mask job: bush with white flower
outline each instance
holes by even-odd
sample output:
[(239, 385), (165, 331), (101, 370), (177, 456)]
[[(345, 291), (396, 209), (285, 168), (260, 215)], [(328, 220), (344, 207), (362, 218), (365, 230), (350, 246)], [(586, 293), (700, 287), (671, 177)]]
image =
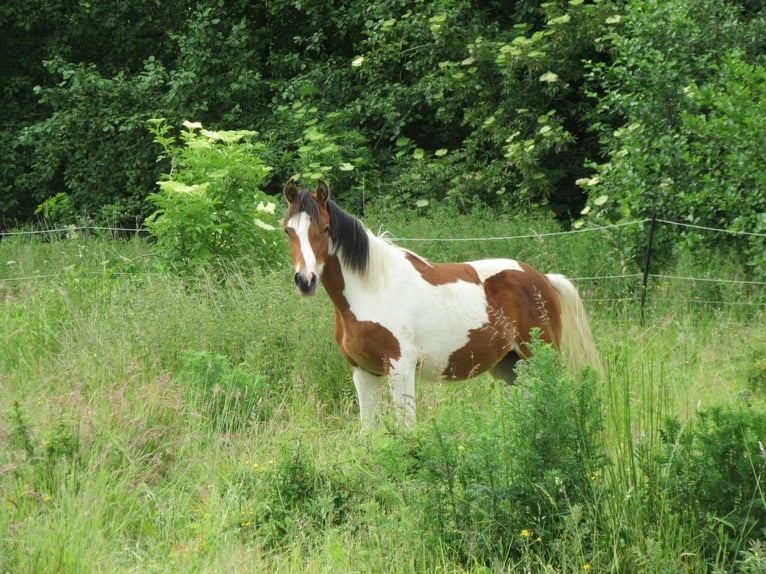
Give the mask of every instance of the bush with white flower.
[(169, 170), (158, 183), (160, 192), (149, 195), (149, 200), (158, 208), (147, 220), (147, 226), (155, 238), (157, 247), (164, 260), (175, 270), (192, 270), (204, 264), (222, 265), (234, 262), (266, 268), (273, 266), (281, 259), (284, 252), (274, 200), (258, 188), (272, 169), (263, 159), (268, 154), (264, 144), (258, 141), (256, 132), (242, 130), (232, 131), (208, 131), (198, 122), (184, 122), (179, 138), (174, 135), (175, 129), (162, 118), (150, 121), (150, 128), (156, 142), (163, 147), (158, 160), (169, 162)]

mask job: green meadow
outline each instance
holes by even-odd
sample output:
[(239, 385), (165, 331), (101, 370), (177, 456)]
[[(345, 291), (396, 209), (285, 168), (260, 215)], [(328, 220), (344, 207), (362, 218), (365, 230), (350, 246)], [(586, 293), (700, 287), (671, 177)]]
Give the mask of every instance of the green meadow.
[(182, 276), (166, 272), (146, 240), (91, 237), (8, 236), (0, 246), (0, 573), (190, 572), (489, 572), (752, 573), (766, 571), (766, 513), (762, 485), (766, 461), (766, 370), (765, 289), (758, 284), (682, 281), (671, 277), (748, 279), (730, 256), (678, 250), (649, 283), (642, 323), (640, 270), (626, 261), (618, 233), (612, 230), (543, 237), (559, 229), (552, 221), (505, 218), (479, 211), (463, 215), (434, 210), (419, 217), (381, 211), (369, 212), (364, 222), (397, 238), (537, 236), (493, 241), (401, 241), (402, 245), (438, 261), (494, 256), (516, 257), (542, 270), (577, 277), (605, 369), (605, 377), (565, 371), (545, 346), (523, 366), (517, 387), (505, 387), (488, 378), (418, 385), (418, 425), (406, 432), (388, 415), (377, 432), (361, 434), (350, 369), (341, 359), (332, 339), (332, 307), (324, 293), (306, 301), (294, 293), (289, 262), (268, 271), (233, 266), (204, 269)]

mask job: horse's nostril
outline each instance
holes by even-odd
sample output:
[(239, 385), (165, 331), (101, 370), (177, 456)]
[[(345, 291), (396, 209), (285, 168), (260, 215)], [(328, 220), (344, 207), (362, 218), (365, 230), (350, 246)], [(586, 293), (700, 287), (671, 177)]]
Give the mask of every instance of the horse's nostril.
[(304, 274), (300, 272), (296, 272), (294, 276), (294, 282), (297, 287), (301, 292), (306, 293), (310, 293), (316, 290), (317, 284), (317, 275), (314, 273), (309, 273), (308, 277)]

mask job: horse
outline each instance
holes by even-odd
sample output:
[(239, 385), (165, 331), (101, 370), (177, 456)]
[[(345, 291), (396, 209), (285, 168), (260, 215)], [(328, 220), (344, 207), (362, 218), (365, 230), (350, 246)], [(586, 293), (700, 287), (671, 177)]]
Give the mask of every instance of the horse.
[(313, 191), (301, 190), (292, 178), (283, 189), (287, 204), (283, 225), (294, 266), (294, 283), (301, 296), (314, 296), (321, 282), (334, 307), (334, 337), (341, 354), (352, 367), (362, 428), (372, 428), (387, 381), (398, 417), (410, 428), (416, 421), (415, 386), (416, 374), (429, 379), (465, 380), (487, 372), (512, 385), (517, 361), (531, 355), (529, 344), (534, 330), (539, 330), (542, 339), (564, 354), (574, 371), (587, 364), (599, 369), (599, 360), (581, 298), (572, 283), (561, 274), (542, 274), (523, 262), (499, 258), (457, 263), (434, 263), (367, 230), (361, 221), (343, 210), (331, 199), (328, 185), (320, 179)]

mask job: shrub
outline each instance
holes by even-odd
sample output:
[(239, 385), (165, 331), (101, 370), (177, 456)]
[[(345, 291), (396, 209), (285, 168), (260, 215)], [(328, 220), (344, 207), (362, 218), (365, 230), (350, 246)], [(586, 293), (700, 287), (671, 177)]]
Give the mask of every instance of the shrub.
[(276, 106), (269, 121), (274, 123), (265, 136), (270, 152), (269, 158), (278, 173), (293, 176), (307, 187), (315, 185), (317, 179), (324, 179), (333, 182), (333, 196), (349, 208), (360, 204), (364, 193), (365, 178), (371, 178), (374, 170), (363, 134), (354, 126), (358, 119), (354, 114), (332, 110), (325, 111), (316, 106), (296, 101), (288, 105)]
[[(391, 193), (393, 201), (411, 202), (448, 199), (463, 207), (479, 202), (517, 210), (545, 206), (563, 220), (582, 207), (583, 194), (573, 183), (583, 172), (583, 158), (595, 148), (595, 139), (585, 133), (581, 121), (585, 98), (581, 91), (584, 59), (604, 57), (596, 53), (595, 39), (602, 34), (609, 7), (596, 3), (526, 2), (509, 10), (501, 3), (477, 7), (475, 3), (449, 0), (391, 17), (393, 10), (369, 29), (358, 60), (359, 79), (369, 87), (359, 99), (359, 107), (377, 127), (378, 142), (389, 141), (393, 158)], [(420, 51), (410, 46), (429, 47)]]
[(420, 504), (424, 506), (425, 531), (459, 561), (504, 562), (529, 555), (531, 541), (539, 544), (534, 552), (542, 556), (552, 552), (557, 539), (581, 527), (581, 509), (592, 501), (592, 485), (605, 463), (605, 454), (599, 442), (602, 418), (593, 379), (586, 375), (579, 384), (558, 362), (558, 353), (538, 340), (533, 344), (534, 356), (520, 364), (518, 386), (495, 388), (489, 408), (466, 405), (452, 405), (417, 436), (417, 446), (408, 451), (422, 485)]
[(236, 260), (267, 268), (281, 260), (284, 252), (278, 227), (275, 202), (258, 188), (271, 170), (262, 159), (266, 153), (264, 146), (255, 140), (255, 131), (207, 131), (198, 123), (185, 122), (180, 142), (172, 135), (173, 127), (161, 119), (151, 120), (150, 128), (162, 150), (159, 159), (170, 159), (170, 170), (159, 183), (161, 191), (147, 197), (158, 209), (147, 220), (147, 226), (156, 239), (158, 250), (173, 269), (192, 269), (204, 263), (222, 263)]
[(766, 436), (766, 414), (748, 403), (747, 397), (743, 395), (742, 400), (730, 405), (718, 405), (699, 411), (692, 422), (683, 427), (677, 418), (668, 418), (662, 431), (663, 442), (654, 456), (666, 475), (662, 477), (672, 509), (700, 533), (705, 559), (713, 563), (730, 564), (755, 541), (763, 539), (766, 532), (766, 506), (762, 485), (766, 469), (766, 452), (763, 441)]
[[(598, 167), (598, 176), (579, 180), (590, 193), (590, 200), (583, 213), (602, 222), (616, 222), (656, 216), (664, 219), (740, 232), (765, 233), (766, 227), (764, 181), (759, 134), (766, 128), (760, 106), (766, 86), (761, 44), (766, 22), (763, 18), (749, 19), (735, 3), (718, 0), (648, 2), (643, 0), (627, 2), (623, 26), (605, 39), (614, 56), (613, 63), (594, 64), (591, 79), (601, 92), (594, 120), (610, 159)], [(738, 250), (756, 275), (764, 276), (764, 237), (703, 234), (692, 228), (678, 232), (691, 248), (728, 242)], [(638, 262), (642, 254), (644, 231), (633, 228), (623, 233)], [(676, 241), (663, 231), (655, 239), (655, 253), (667, 256)]]
[(248, 461), (248, 468), (236, 472), (233, 477), (232, 487), (239, 502), (240, 511), (235, 526), (244, 542), (256, 542), (258, 546), (271, 550), (294, 544), (307, 535), (347, 521), (352, 510), (367, 500), (370, 495), (359, 482), (359, 476), (348, 475), (335, 468), (327, 469), (319, 468), (306, 448), (299, 444), (284, 447), (276, 460)]
[(103, 76), (95, 65), (71, 64), (57, 56), (43, 63), (56, 82), (52, 87), (36, 86), (35, 91), (40, 103), (50, 109), (49, 115), (21, 129), (14, 144), (18, 165), (23, 165), (7, 190), (9, 197), (1, 207), (11, 206), (11, 211), (2, 215), (28, 217), (26, 210), (56, 196), (61, 206), (63, 194), (70, 199), (72, 212), (86, 212), (98, 221), (134, 224), (136, 216), (143, 216), (143, 200), (157, 176), (145, 122), (156, 113), (163, 93), (163, 72), (148, 64), (142, 74), (130, 78), (121, 72), (111, 77)]

